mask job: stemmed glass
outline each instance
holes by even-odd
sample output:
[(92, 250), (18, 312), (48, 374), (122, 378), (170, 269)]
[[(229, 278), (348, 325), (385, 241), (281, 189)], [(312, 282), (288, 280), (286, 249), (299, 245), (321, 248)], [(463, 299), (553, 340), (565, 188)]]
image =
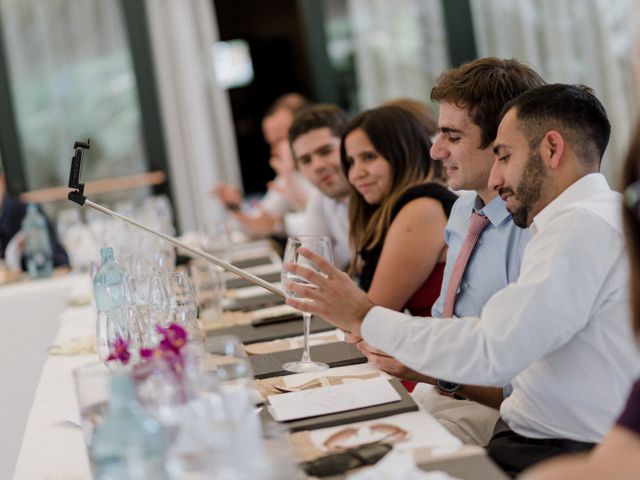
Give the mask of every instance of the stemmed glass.
[(185, 272), (175, 272), (170, 274), (162, 274), (161, 277), (164, 283), (169, 296), (170, 306), (167, 323), (176, 323), (182, 326), (188, 331), (190, 341), (198, 343), (204, 348), (204, 335), (197, 319), (197, 308), (196, 293), (193, 284)]
[(144, 332), (142, 340), (144, 347), (152, 347), (158, 344), (159, 338), (156, 329), (156, 325), (166, 326), (167, 325), (171, 309), (171, 298), (165, 282), (160, 274), (152, 271), (146, 271), (129, 276), (127, 282), (131, 298), (131, 303), (137, 306), (144, 320)]
[[(332, 251), (330, 242), (327, 237), (308, 235), (288, 236), (283, 258), (283, 263), (295, 263), (317, 271), (319, 270), (317, 266), (305, 257), (298, 254), (298, 248), (305, 247), (328, 260), (329, 262), (333, 261)], [(300, 373), (309, 372), (317, 372), (330, 368), (326, 364), (319, 362), (315, 362), (311, 360), (309, 345), (309, 339), (310, 323), (312, 314), (304, 311), (302, 311), (304, 327), (304, 349), (302, 357), (300, 361), (288, 362), (283, 365), (283, 369), (290, 372)], [(282, 271), (282, 282), (285, 289), (286, 297), (301, 298), (292, 292), (286, 289), (286, 281), (294, 283), (314, 286), (305, 279), (290, 272)]]

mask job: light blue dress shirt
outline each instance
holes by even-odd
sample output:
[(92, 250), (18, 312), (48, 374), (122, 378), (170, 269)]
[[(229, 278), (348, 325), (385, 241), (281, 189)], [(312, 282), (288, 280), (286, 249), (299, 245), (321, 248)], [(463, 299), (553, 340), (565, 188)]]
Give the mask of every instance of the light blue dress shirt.
[(475, 192), (464, 193), (454, 204), (445, 231), (445, 240), (448, 246), (448, 251), (440, 295), (432, 309), (432, 317), (441, 317), (443, 312), (448, 283), (457, 257), (466, 236), (473, 211), (486, 215), (490, 221), (481, 234), (463, 275), (454, 309), (454, 315), (458, 317), (470, 316), (478, 317), (487, 301), (497, 292), (516, 280), (519, 274), (521, 261), (525, 247), (530, 238), (529, 231), (516, 226), (502, 199), (498, 195), (485, 206)]

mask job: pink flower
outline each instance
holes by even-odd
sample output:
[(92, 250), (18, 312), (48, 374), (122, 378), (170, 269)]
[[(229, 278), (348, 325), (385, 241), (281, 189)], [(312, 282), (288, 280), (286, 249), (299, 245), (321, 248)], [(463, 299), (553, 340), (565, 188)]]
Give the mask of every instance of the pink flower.
[(144, 359), (152, 358), (156, 356), (156, 349), (146, 348), (141, 348), (140, 350), (140, 354), (141, 358), (146, 358)]
[(156, 327), (158, 331), (163, 337), (159, 344), (159, 349), (165, 351), (170, 351), (176, 354), (180, 355), (180, 349), (186, 345), (188, 335), (185, 329), (179, 325), (172, 323), (166, 328), (159, 326)]
[(106, 360), (109, 361), (119, 360), (121, 363), (126, 365), (129, 361), (131, 355), (128, 349), (129, 342), (125, 340), (121, 337), (117, 337), (112, 346), (112, 351)]

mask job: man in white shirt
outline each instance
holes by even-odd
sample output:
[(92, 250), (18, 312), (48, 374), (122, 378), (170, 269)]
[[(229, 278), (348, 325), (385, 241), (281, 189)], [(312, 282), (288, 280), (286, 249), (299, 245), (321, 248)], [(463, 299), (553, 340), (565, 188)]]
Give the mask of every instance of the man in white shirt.
[[(611, 190), (598, 168), (609, 138), (610, 126), (603, 106), (587, 87), (553, 84), (529, 90), (506, 105), (494, 145), (495, 160), (489, 182), (499, 193), (518, 226), (529, 226), (532, 232), (517, 281), (494, 295), (486, 304), (480, 317), (440, 319), (415, 318), (373, 305), (342, 273), (305, 250), (301, 252), (320, 265), (322, 274), (289, 264), (286, 268), (308, 279), (315, 287), (288, 285), (296, 294), (315, 301), (303, 307), (346, 330), (350, 330), (418, 372), (459, 383), (471, 382), (499, 386), (511, 381), (513, 393), (501, 403), (500, 413), (510, 430), (496, 434), (488, 446), (489, 454), (508, 472), (514, 474), (539, 461), (566, 452), (587, 450), (602, 439), (620, 410), (640, 364), (629, 325), (628, 286), (628, 262), (621, 225), (621, 196)], [(294, 307), (302, 307), (300, 300), (287, 300)]]
[(350, 187), (341, 167), (340, 152), (340, 141), (348, 122), (348, 115), (336, 105), (320, 104), (306, 109), (297, 116), (289, 129), (288, 137), (293, 157), (299, 172), (317, 189), (310, 194), (300, 230), (300, 234), (328, 236), (332, 240), (335, 265), (344, 270), (348, 267), (350, 260), (348, 212), (348, 199)]
[(280, 97), (273, 102), (265, 114), (262, 124), (262, 128), (265, 140), (269, 145), (271, 155), (269, 163), (276, 173), (275, 179), (267, 184), (268, 190), (255, 211), (247, 212), (242, 210), (243, 196), (235, 186), (223, 183), (216, 184), (211, 191), (228, 209), (247, 233), (258, 236), (264, 236), (279, 232), (283, 224), (283, 218), (287, 213), (304, 210), (311, 187), (308, 183), (295, 169), (287, 138), (288, 131), (295, 115), (309, 105), (308, 100), (298, 93), (290, 93)]

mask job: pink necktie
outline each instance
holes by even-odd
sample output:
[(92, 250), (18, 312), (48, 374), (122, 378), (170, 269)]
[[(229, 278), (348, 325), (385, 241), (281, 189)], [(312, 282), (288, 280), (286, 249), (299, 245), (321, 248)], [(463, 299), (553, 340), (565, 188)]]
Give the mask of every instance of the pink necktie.
[(449, 280), (442, 317), (449, 318), (453, 316), (455, 303), (459, 287), (468, 262), (475, 246), (483, 229), (488, 225), (489, 220), (486, 216), (473, 212), (468, 231), (453, 268)]

